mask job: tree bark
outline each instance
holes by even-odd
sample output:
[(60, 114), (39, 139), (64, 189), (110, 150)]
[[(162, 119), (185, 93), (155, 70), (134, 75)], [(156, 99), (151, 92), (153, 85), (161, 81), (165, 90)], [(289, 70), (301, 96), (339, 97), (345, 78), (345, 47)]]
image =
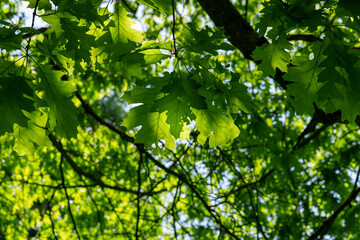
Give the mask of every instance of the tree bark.
[[(225, 34), (230, 42), (241, 51), (246, 59), (253, 60), (251, 56), (252, 52), (255, 50), (256, 46), (260, 46), (268, 42), (265, 37), (260, 37), (256, 31), (253, 28), (239, 12), (231, 2), (230, 0), (197, 0), (202, 7), (209, 16), (216, 26), (225, 30)], [(337, 111), (332, 114), (326, 114), (326, 118), (317, 120), (317, 122), (324, 123), (329, 121), (333, 124), (341, 121), (341, 111)], [(282, 72), (278, 69), (276, 69), (276, 74), (273, 79), (285, 90), (287, 89), (287, 85), (292, 83), (283, 79), (284, 72)], [(360, 121), (356, 123), (360, 126)], [(318, 110), (314, 113), (317, 114)]]
[(223, 27), (226, 35), (229, 37), (229, 41), (242, 52), (245, 58), (252, 60), (251, 54), (254, 50), (256, 46), (260, 46), (268, 41), (263, 37), (259, 37), (258, 33), (255, 31), (229, 0), (198, 0), (198, 1), (202, 7), (210, 17), (217, 27)]

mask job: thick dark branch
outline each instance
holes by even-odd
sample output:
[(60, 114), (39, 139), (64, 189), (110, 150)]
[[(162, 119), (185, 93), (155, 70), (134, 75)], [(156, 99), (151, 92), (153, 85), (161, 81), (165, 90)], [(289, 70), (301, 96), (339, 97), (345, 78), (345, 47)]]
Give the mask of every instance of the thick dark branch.
[[(303, 132), (302, 132), (298, 138), (297, 143), (293, 146), (293, 151), (302, 147), (309, 143), (311, 140), (319, 136), (319, 134), (323, 131), (329, 126), (339, 122), (341, 122), (341, 113), (339, 110), (333, 113), (326, 114), (325, 112), (320, 109), (314, 104), (315, 112), (311, 120)], [(320, 123), (324, 124), (323, 126), (316, 130), (318, 123)], [(312, 135), (307, 138), (305, 138), (308, 134), (313, 133)]]
[(217, 27), (223, 27), (227, 36), (229, 36), (229, 41), (242, 52), (246, 59), (252, 59), (251, 55), (256, 46), (260, 46), (268, 41), (263, 37), (259, 37), (255, 31), (229, 0), (198, 0), (203, 9), (205, 10)]
[(288, 37), (287, 38), (288, 41), (298, 41), (300, 40), (309, 42), (322, 41), (323, 41), (322, 39), (313, 35), (303, 34), (299, 34), (297, 35), (292, 35)]
[[(229, 37), (229, 41), (242, 52), (245, 58), (252, 60), (251, 54), (257, 46), (267, 43), (267, 41), (264, 37), (260, 37), (254, 29), (250, 25), (243, 16), (241, 16), (230, 0), (198, 0), (203, 9), (205, 10), (217, 27), (223, 27), (227, 36)], [(276, 74), (274, 79), (283, 89), (287, 90), (287, 85), (292, 83), (283, 79), (284, 72), (282, 72), (278, 69), (276, 69)], [(331, 122), (335, 123), (341, 119), (341, 112), (338, 111), (333, 114), (326, 114), (322, 120), (321, 118), (318, 122), (322, 123), (327, 120), (326, 118), (332, 117)], [(322, 40), (314, 36), (304, 35), (299, 35), (295, 36), (291, 36), (289, 40), (296, 40), (317, 41)], [(360, 120), (358, 124), (360, 125)]]

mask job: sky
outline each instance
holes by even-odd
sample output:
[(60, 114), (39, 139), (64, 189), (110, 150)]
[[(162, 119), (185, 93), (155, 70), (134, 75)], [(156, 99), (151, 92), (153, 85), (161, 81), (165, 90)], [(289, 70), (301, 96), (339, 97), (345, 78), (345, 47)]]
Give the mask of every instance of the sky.
[[(33, 9), (28, 9), (27, 7), (29, 3), (25, 1), (21, 1), (20, 9), (20, 13), (24, 13), (25, 17), (24, 22), (24, 26), (29, 27), (31, 26), (32, 19), (33, 13)], [(40, 17), (36, 17), (35, 19), (34, 26), (36, 26), (36, 28), (39, 28), (48, 26), (48, 24), (43, 21)]]

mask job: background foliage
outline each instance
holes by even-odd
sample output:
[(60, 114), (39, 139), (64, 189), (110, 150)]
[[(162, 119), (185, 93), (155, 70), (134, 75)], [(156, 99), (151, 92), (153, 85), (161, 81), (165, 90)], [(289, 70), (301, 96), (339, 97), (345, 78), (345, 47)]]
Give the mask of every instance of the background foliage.
[[(359, 239), (359, 127), (360, 123), (359, 4), (351, 0), (274, 0), (264, 1), (248, 0), (238, 1), (196, 0), (174, 1), (168, 0), (110, 1), (88, 0), (43, 0), (9, 1), (1, 1), (0, 22), (0, 149), (0, 239)], [(31, 14), (27, 15), (18, 10), (25, 5)]]

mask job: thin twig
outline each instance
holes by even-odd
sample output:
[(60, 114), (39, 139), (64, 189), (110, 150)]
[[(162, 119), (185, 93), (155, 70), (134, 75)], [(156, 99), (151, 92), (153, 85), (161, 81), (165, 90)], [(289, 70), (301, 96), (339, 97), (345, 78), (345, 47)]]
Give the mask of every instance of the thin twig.
[(85, 182), (82, 177), (80, 177), (82, 182), (83, 182), (86, 187), (85, 187), (87, 191), (86, 191), (94, 205), (96, 209), (97, 216), (100, 227), (100, 228), (102, 239), (104, 239), (104, 233), (103, 222), (101, 218), (101, 216), (98, 205), (92, 195), (91, 192), (90, 192), (88, 187), (87, 187)]
[(179, 193), (181, 190), (181, 184), (182, 184), (180, 180), (177, 185), (176, 190), (174, 195), (174, 199), (171, 207), (171, 212), (173, 219), (173, 223), (174, 233), (175, 239), (178, 239), (178, 234), (176, 228), (176, 222), (177, 222), (175, 214), (176, 203), (179, 201), (180, 193)]
[(52, 232), (55, 239), (58, 240), (57, 235), (55, 231), (55, 227), (51, 214), (51, 205), (50, 205), (53, 198), (57, 190), (58, 189), (55, 189), (52, 194), (49, 201), (47, 203), (47, 212), (49, 213), (47, 213), (50, 219), (51, 223)]
[[(138, 191), (125, 188), (117, 186), (113, 186), (105, 183), (104, 181), (90, 173), (87, 172), (77, 165), (66, 150), (65, 150), (60, 142), (51, 134), (50, 133), (49, 138), (53, 144), (58, 150), (73, 169), (78, 175), (83, 176), (91, 180), (101, 187), (107, 188), (133, 194), (138, 194)], [(163, 190), (161, 191), (153, 191), (145, 192), (141, 193), (141, 196), (150, 196), (163, 192)]]
[(175, 30), (176, 22), (175, 7), (175, 0), (172, 0), (172, 9), (173, 15), (172, 13), (173, 20), (172, 33), (173, 37), (174, 53), (175, 56), (177, 59), (178, 55), (176, 44)]
[[(32, 20), (31, 27), (32, 28), (34, 27), (36, 14), (37, 8), (40, 0), (36, 0), (35, 6), (34, 8)], [(26, 56), (28, 56), (28, 51), (29, 49), (32, 36), (31, 34), (28, 41), (28, 43), (26, 52)]]
[(304, 138), (305, 135), (303, 137), (303, 138), (299, 138), (297, 142), (294, 146), (292, 151), (294, 151), (303, 147), (307, 144), (312, 140), (319, 136), (329, 125), (323, 125), (318, 129), (314, 131), (312, 135), (306, 138)]
[(351, 206), (351, 203), (357, 196), (360, 192), (360, 188), (357, 187), (358, 182), (360, 173), (360, 169), (359, 167), (357, 174), (356, 179), (354, 183), (354, 187), (348, 198), (343, 202), (327, 220), (323, 222), (323, 224), (319, 227), (317, 231), (312, 234), (308, 239), (309, 240), (313, 240), (318, 239), (325, 235), (331, 227), (334, 222), (339, 214), (348, 206), (352, 207)]
[(67, 189), (65, 186), (65, 181), (63, 169), (62, 165), (63, 163), (64, 156), (62, 154), (61, 159), (59, 166), (61, 175), (62, 183), (63, 187), (64, 185), (64, 189), (68, 204), (68, 208), (69, 214), (72, 220), (73, 225), (75, 233), (76, 233), (79, 240), (81, 240), (81, 238), (77, 229), (76, 221), (75, 221), (71, 208), (70, 198), (68, 194)]
[(137, 206), (137, 211), (136, 228), (135, 236), (136, 240), (140, 239), (139, 238), (139, 230), (140, 212), (140, 201), (141, 195), (140, 197), (141, 185), (141, 168), (143, 157), (143, 155), (140, 151), (140, 157), (137, 171), (138, 185), (138, 189)]
[[(268, 239), (262, 226), (258, 215), (256, 212), (256, 209), (253, 200), (253, 198), (251, 190), (249, 186), (250, 185), (246, 183), (245, 179), (239, 171), (238, 174), (238, 175), (243, 183), (244, 183), (244, 185), (247, 190), (252, 208), (254, 212), (255, 222), (256, 220), (257, 229), (260, 230), (260, 231), (263, 236), (263, 238), (267, 240)], [(217, 147), (221, 154), (228, 163), (229, 165), (233, 165), (233, 164), (230, 158), (224, 153), (220, 147)]]
[(180, 180), (187, 185), (194, 194), (201, 202), (205, 208), (217, 224), (228, 234), (234, 239), (241, 240), (238, 236), (222, 223), (218, 213), (214, 211), (205, 199), (201, 194), (201, 193), (191, 181), (183, 174), (177, 172), (166, 166), (155, 158), (151, 153), (146, 150), (143, 144), (135, 143), (134, 139), (118, 129), (114, 126), (110, 124), (105, 121), (93, 111), (91, 107), (87, 103), (87, 102), (83, 100), (78, 92), (76, 92), (76, 95), (80, 100), (85, 111), (101, 124), (107, 127), (112, 131), (116, 133), (124, 140), (134, 144), (137, 148), (139, 152), (143, 153), (147, 159), (148, 159), (152, 162), (158, 167), (170, 174), (176, 177)]

